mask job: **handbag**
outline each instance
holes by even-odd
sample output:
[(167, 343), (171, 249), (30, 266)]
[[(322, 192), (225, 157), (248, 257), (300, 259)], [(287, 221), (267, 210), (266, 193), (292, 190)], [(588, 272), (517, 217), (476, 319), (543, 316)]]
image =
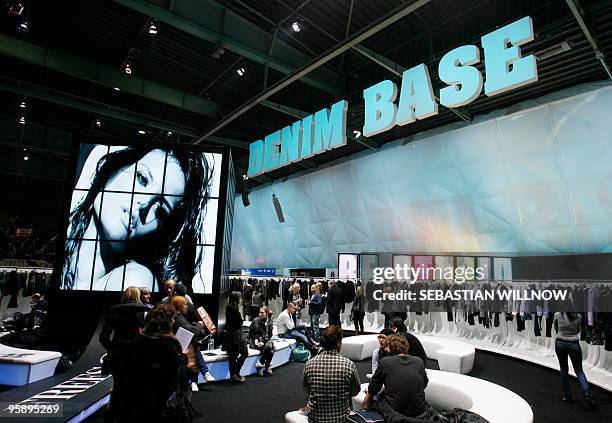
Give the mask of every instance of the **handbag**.
[(167, 401), (162, 410), (161, 417), (161, 422), (166, 423), (191, 423), (197, 415), (197, 413), (185, 391), (186, 388), (182, 385), (181, 381), (185, 379), (184, 371), (180, 368), (184, 366), (181, 363), (177, 371), (177, 386), (176, 390)]
[(290, 361), (296, 363), (303, 363), (307, 362), (310, 358), (310, 352), (305, 348), (303, 344), (299, 344), (296, 348), (292, 350), (290, 357)]

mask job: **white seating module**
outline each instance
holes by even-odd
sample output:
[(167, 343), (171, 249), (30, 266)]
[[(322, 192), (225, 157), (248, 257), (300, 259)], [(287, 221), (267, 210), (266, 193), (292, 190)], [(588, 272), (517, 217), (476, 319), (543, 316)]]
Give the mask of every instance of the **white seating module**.
[(0, 344), (0, 385), (20, 386), (29, 384), (54, 375), (56, 367), (61, 357), (61, 353), (52, 351), (29, 350), (11, 347), (6, 345)]
[[(533, 413), (530, 405), (521, 397), (508, 389), (496, 384), (480, 379), (460, 374), (427, 369), (429, 382), (425, 392), (427, 402), (435, 409), (446, 409), (461, 408), (478, 414), (492, 423), (533, 423)], [(353, 398), (353, 408), (358, 410), (362, 406), (368, 384), (362, 384), (361, 392)], [(296, 423), (299, 420), (291, 420)]]
[[(226, 380), (230, 378), (229, 369), (229, 358), (226, 352), (219, 349), (207, 351), (201, 352), (213, 377), (217, 380)], [(277, 367), (288, 362), (292, 350), (296, 345), (296, 341), (292, 339), (273, 339), (275, 353), (270, 367)], [(241, 375), (251, 375), (257, 373), (256, 364), (261, 351), (249, 348), (249, 356), (245, 362), (241, 370)], [(199, 383), (204, 383), (204, 378), (199, 374)]]
[(440, 370), (456, 373), (465, 374), (469, 373), (473, 367), (475, 355), (475, 348), (468, 343), (452, 339), (426, 335), (414, 334), (422, 344), (428, 358), (437, 360)]
[(356, 336), (351, 336), (342, 339), (342, 347), (340, 354), (352, 360), (357, 361), (372, 357), (374, 351), (379, 345), (377, 338), (377, 335), (360, 335)]

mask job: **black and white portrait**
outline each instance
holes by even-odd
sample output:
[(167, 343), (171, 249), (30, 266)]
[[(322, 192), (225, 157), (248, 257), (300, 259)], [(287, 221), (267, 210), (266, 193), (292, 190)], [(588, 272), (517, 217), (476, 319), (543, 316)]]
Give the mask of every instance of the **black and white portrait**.
[(114, 146), (81, 144), (76, 181), (71, 203), (61, 287), (67, 290), (121, 291), (128, 286), (147, 287), (156, 293), (165, 279), (172, 278), (186, 285), (195, 293), (211, 293), (213, 272), (221, 161), (222, 154), (167, 148)]

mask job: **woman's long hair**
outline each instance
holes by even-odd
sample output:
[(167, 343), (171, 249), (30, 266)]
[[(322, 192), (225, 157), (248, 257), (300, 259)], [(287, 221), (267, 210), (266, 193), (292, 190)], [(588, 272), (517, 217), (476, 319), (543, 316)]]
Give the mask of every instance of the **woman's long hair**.
[[(176, 160), (185, 177), (185, 187), (183, 200), (155, 236), (155, 240), (166, 243), (165, 248), (153, 247), (144, 250), (140, 244), (131, 252), (135, 260), (149, 268), (155, 276), (161, 289), (161, 281), (171, 278), (179, 281), (190, 287), (194, 276), (198, 271), (202, 260), (203, 249), (198, 250), (196, 245), (205, 243), (202, 231), (206, 208), (210, 195), (214, 163), (208, 161), (203, 152), (199, 152), (169, 149), (167, 153), (168, 159), (172, 158)], [(61, 285), (61, 289), (74, 289), (79, 251), (83, 236), (94, 214), (94, 203), (97, 196), (104, 188), (112, 177), (121, 169), (137, 162), (150, 152), (157, 149), (153, 147), (141, 148), (130, 147), (105, 154), (98, 162), (90, 188), (86, 195), (70, 213), (69, 222), (68, 237), (65, 248), (65, 260)]]

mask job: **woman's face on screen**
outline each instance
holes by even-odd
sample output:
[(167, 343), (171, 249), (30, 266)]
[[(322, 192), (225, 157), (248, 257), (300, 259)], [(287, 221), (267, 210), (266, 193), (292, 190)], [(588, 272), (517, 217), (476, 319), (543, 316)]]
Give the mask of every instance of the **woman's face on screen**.
[(162, 150), (152, 150), (136, 163), (118, 170), (109, 180), (104, 188), (105, 192), (98, 195), (94, 203), (94, 210), (99, 220), (103, 238), (113, 240), (139, 239), (155, 233), (176, 211), (180, 201), (185, 189), (185, 177), (178, 163), (174, 157), (169, 155), (166, 161), (166, 152)]

